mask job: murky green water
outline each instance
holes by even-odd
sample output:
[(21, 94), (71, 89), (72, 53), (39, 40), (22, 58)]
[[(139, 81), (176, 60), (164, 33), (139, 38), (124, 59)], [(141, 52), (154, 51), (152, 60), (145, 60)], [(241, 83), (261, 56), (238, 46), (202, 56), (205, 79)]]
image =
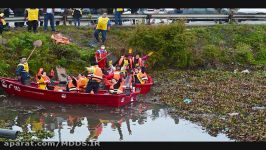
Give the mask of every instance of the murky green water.
[(0, 98), (0, 120), (5, 123), (6, 128), (10, 128), (24, 132), (30, 132), (49, 131), (54, 134), (48, 139), (43, 138), (42, 141), (91, 141), (95, 140), (102, 141), (231, 141), (226, 135), (222, 134), (215, 136), (210, 135), (199, 126), (169, 113), (169, 108), (159, 105), (144, 103), (133, 103), (122, 108), (115, 108), (92, 106), (70, 105), (66, 105), (51, 103), (34, 101), (12, 97)]

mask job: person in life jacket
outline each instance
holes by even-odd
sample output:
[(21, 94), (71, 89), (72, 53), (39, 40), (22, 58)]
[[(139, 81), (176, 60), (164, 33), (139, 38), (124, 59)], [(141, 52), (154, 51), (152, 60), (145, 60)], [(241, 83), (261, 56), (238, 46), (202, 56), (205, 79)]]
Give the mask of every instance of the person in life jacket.
[(111, 23), (110, 19), (108, 18), (106, 12), (105, 14), (104, 12), (102, 16), (98, 18), (96, 26), (96, 29), (94, 33), (94, 36), (98, 43), (99, 41), (100, 43), (99, 38), (99, 33), (103, 34), (102, 35), (102, 44), (104, 44), (106, 40), (107, 36), (107, 31), (110, 31)]
[(99, 86), (103, 78), (103, 73), (101, 67), (100, 69), (98, 65), (95, 61), (93, 62), (92, 63), (93, 66), (89, 67), (86, 67), (87, 71), (88, 69), (88, 74), (89, 80), (86, 87), (86, 91), (85, 91), (86, 93), (97, 94), (99, 89)]
[(0, 35), (1, 33), (1, 36), (4, 29), (4, 25), (5, 27), (6, 23), (4, 19), (4, 13), (1, 13), (0, 16)]
[(107, 61), (107, 51), (105, 50), (105, 46), (103, 45), (101, 45), (100, 49), (95, 52), (95, 59), (98, 64), (98, 66), (102, 69), (104, 69), (106, 65)]
[(140, 71), (137, 67), (135, 68), (134, 69), (133, 78), (133, 82), (136, 84), (140, 84), (141, 83), (141, 79), (139, 75), (138, 77), (138, 75)]
[(28, 60), (24, 57), (20, 57), (20, 63), (17, 65), (16, 74), (18, 76), (18, 80), (23, 84), (26, 85), (30, 85), (30, 80), (29, 67), (27, 61)]
[(111, 65), (108, 65), (106, 72), (103, 76), (103, 81), (106, 88), (107, 89), (109, 89), (112, 84), (112, 82), (111, 81), (114, 75), (114, 71)]
[(77, 87), (77, 81), (74, 77), (68, 76), (67, 79), (68, 80), (67, 83), (66, 89), (68, 92), (73, 91), (77, 91), (78, 90)]
[(48, 89), (47, 86), (50, 82), (50, 80), (48, 76), (47, 77), (46, 72), (43, 71), (43, 68), (40, 68), (38, 74), (37, 75), (37, 79), (36, 79), (38, 86), (39, 89), (46, 90)]
[(88, 82), (88, 78), (86, 78), (83, 74), (79, 74), (77, 80), (77, 87), (79, 91), (81, 91), (85, 92), (86, 87)]
[(26, 8), (25, 19), (26, 20), (28, 21), (28, 31), (31, 31), (33, 27), (33, 31), (36, 33), (37, 32), (37, 28), (39, 19), (39, 9), (37, 8), (28, 8), (27, 10)]
[(141, 67), (141, 69), (137, 75), (138, 79), (139, 79), (141, 84), (145, 84), (148, 80), (148, 77), (146, 73), (145, 67)]
[(122, 21), (121, 16), (124, 10), (122, 9), (124, 8), (115, 8), (113, 11), (115, 18), (115, 25), (122, 25)]
[(121, 68), (121, 72), (124, 72), (125, 74), (126, 69), (132, 69), (132, 58), (131, 60), (127, 54), (123, 56), (122, 55), (119, 61), (119, 64)]
[(133, 68), (139, 67), (137, 66), (142, 67), (143, 65), (142, 58), (140, 58), (139, 54), (136, 54), (135, 58), (134, 56), (132, 60)]
[(124, 74), (122, 73), (120, 73), (120, 77), (118, 81), (113, 84), (110, 88), (109, 92), (113, 94), (120, 94), (124, 93), (125, 86), (124, 88), (125, 84)]
[(130, 48), (129, 47), (128, 54), (129, 59), (131, 59), (132, 61), (133, 57), (133, 50), (134, 49)]

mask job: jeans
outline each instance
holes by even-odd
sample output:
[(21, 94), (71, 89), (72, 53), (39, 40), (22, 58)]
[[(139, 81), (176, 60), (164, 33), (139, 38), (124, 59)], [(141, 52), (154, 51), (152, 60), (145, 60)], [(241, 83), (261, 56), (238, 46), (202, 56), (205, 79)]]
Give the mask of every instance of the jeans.
[(80, 18), (74, 18), (74, 25), (77, 26), (77, 23), (79, 27), (80, 25)]
[(50, 20), (50, 25), (52, 29), (52, 31), (55, 31), (54, 22), (54, 15), (51, 13), (46, 13), (44, 17), (44, 30), (47, 30), (48, 26), (48, 20)]
[(23, 85), (31, 85), (31, 83), (30, 79), (22, 79), (21, 82)]
[(96, 37), (97, 42), (99, 42), (99, 32), (103, 33), (102, 34), (102, 42), (103, 44), (106, 40), (107, 32), (107, 30), (104, 30), (96, 29), (94, 33), (95, 39)]
[(115, 24), (117, 25), (119, 25), (117, 24), (122, 25), (122, 23), (121, 14), (123, 13), (116, 11), (114, 15), (115, 15)]

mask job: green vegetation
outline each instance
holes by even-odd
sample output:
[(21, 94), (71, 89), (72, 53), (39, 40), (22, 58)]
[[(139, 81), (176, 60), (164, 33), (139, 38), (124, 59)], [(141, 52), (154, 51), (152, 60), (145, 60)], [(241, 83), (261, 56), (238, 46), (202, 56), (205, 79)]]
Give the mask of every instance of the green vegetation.
[[(132, 47), (134, 52), (137, 52), (143, 55), (151, 51), (155, 52), (153, 56), (149, 59), (148, 64), (162, 69), (167, 68), (192, 69), (211, 68), (225, 69), (232, 68), (263, 68), (266, 64), (266, 25), (217, 25), (210, 27), (186, 27), (183, 22), (177, 22), (169, 25), (163, 25), (153, 26), (139, 25), (135, 27), (113, 28), (108, 34), (108, 40), (106, 46), (108, 50), (113, 52), (118, 58), (121, 54), (121, 49)], [(31, 74), (35, 74), (39, 67), (43, 67), (48, 70), (56, 65), (60, 65), (67, 68), (69, 72), (76, 74), (83, 71), (84, 67), (89, 65), (94, 53), (97, 48), (91, 48), (87, 46), (88, 42), (93, 38), (93, 29), (86, 27), (77, 28), (72, 26), (60, 26), (56, 28), (64, 35), (70, 38), (73, 44), (68, 45), (55, 45), (50, 38), (52, 32), (43, 32), (40, 27), (38, 34), (28, 33), (25, 29), (13, 30), (8, 32), (4, 32), (3, 37), (7, 42), (0, 44), (0, 76), (12, 76), (18, 61), (19, 56), (23, 55), (28, 56), (33, 48), (32, 42), (39, 39), (43, 41), (43, 46), (37, 49), (32, 56), (29, 62)]]

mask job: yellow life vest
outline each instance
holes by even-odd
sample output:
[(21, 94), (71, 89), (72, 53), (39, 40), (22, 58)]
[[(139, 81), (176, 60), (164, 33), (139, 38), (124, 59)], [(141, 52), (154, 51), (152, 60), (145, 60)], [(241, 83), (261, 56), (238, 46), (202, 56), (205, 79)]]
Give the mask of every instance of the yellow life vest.
[(2, 24), (5, 25), (6, 25), (6, 23), (4, 19), (1, 19)]
[(123, 12), (123, 8), (117, 8), (116, 10), (121, 12), (122, 10)]
[(24, 70), (22, 71), (30, 73), (29, 72), (29, 68), (28, 63), (23, 63), (25, 64), (18, 64), (18, 66), (23, 66), (24, 68)]
[(28, 20), (30, 21), (34, 20), (38, 20), (39, 9), (27, 9), (28, 15)]
[(98, 23), (96, 29), (105, 30), (107, 30), (107, 26), (109, 19), (108, 17), (104, 18), (100, 17), (98, 19)]
[(42, 76), (41, 78), (36, 81), (40, 84), (38, 84), (38, 89), (46, 90), (47, 84), (46, 84), (44, 79)]

